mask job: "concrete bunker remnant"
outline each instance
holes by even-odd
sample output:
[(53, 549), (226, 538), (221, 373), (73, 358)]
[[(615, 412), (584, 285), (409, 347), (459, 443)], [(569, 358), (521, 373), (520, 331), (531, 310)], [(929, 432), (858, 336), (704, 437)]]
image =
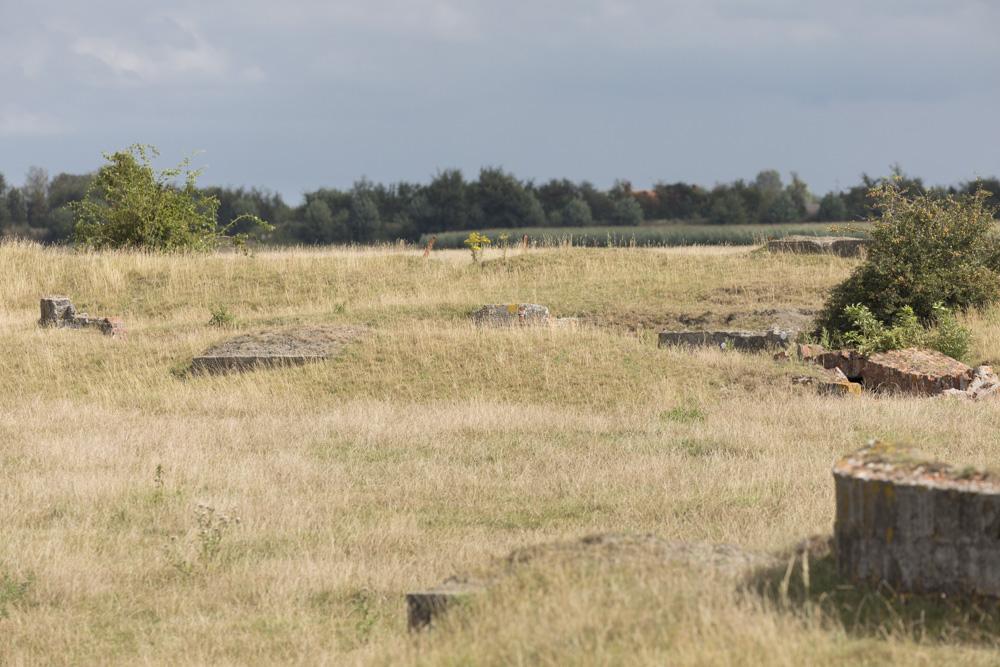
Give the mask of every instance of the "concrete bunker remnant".
[(814, 363), (828, 370), (839, 370), (848, 380), (862, 383), (867, 390), (892, 391), (921, 396), (966, 394), (970, 398), (981, 398), (993, 394), (1000, 386), (1000, 381), (990, 367), (984, 366), (975, 369), (936, 350), (913, 348), (863, 355), (854, 350), (838, 350), (828, 351), (817, 345), (797, 345), (796, 355), (801, 361)]
[(112, 317), (91, 317), (86, 313), (78, 313), (70, 298), (65, 296), (47, 296), (40, 299), (40, 314), (39, 325), (48, 328), (93, 328), (108, 336), (115, 337), (123, 336), (126, 332), (124, 324), (120, 318)]
[(502, 326), (543, 325), (549, 323), (549, 309), (544, 305), (525, 303), (512, 303), (508, 304), (486, 304), (472, 314), (474, 323), (480, 326)]
[(801, 254), (831, 254), (843, 257), (856, 257), (861, 255), (869, 243), (868, 239), (839, 236), (816, 236), (793, 235), (782, 238), (769, 240), (766, 245), (769, 252), (783, 252)]
[(787, 347), (794, 339), (794, 333), (776, 328), (764, 331), (664, 331), (659, 334), (658, 347), (678, 346), (699, 347), (713, 347), (751, 352), (762, 351), (770, 349)]
[(900, 391), (910, 394), (927, 396), (939, 394), (950, 389), (966, 390), (973, 380), (974, 370), (965, 364), (938, 351), (912, 348), (873, 354), (867, 358), (861, 373), (866, 387), (879, 388)]
[(958, 469), (943, 463), (923, 460), (909, 448), (874, 442), (867, 447), (842, 459), (833, 468), (836, 494), (835, 547), (839, 572), (844, 577), (873, 584), (886, 583), (901, 592), (963, 594), (1000, 596), (1000, 485), (990, 473), (979, 469)]
[(361, 336), (365, 330), (361, 327), (320, 325), (316, 326), (302, 326), (256, 332), (235, 337), (211, 347), (193, 359), (190, 367), (192, 372), (216, 374), (248, 371), (266, 368), (297, 366), (328, 359), (336, 355), (349, 343)]

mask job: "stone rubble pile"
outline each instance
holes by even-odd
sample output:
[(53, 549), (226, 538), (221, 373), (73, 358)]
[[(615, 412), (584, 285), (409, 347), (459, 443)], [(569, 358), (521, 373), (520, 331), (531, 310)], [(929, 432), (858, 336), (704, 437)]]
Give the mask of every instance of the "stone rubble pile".
[(947, 389), (942, 392), (941, 396), (958, 398), (968, 400), (979, 400), (994, 397), (1000, 397), (1000, 378), (994, 372), (991, 366), (983, 366), (974, 368), (972, 380), (966, 389)]

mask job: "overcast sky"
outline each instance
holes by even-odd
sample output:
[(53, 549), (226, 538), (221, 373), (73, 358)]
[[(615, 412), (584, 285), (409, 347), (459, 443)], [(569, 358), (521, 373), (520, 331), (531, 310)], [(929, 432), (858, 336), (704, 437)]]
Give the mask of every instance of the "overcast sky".
[(852, 185), (862, 172), (883, 176), (893, 162), (935, 184), (1000, 174), (1000, 0), (364, 0), (30, 0), (0, 0), (0, 172), (18, 184), (31, 164), (56, 172), (87, 172), (101, 165), (100, 154), (137, 142), (156, 144), (168, 164), (197, 150), (205, 184), (263, 186), (282, 192), (292, 203), (317, 186), (347, 187), (362, 175), (376, 181), (427, 180), (441, 168), (458, 167), (473, 177), (482, 165), (502, 166), (523, 178), (567, 177), (606, 186), (623, 177), (643, 188), (658, 180), (712, 183), (752, 176), (763, 167), (798, 172), (817, 192)]

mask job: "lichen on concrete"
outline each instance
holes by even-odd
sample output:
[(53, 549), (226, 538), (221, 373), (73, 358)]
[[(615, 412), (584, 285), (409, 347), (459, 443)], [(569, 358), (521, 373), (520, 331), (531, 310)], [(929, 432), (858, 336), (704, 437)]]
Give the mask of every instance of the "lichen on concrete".
[(547, 307), (539, 304), (523, 303), (509, 303), (505, 304), (486, 304), (472, 314), (473, 322), (481, 326), (515, 326), (548, 324), (550, 315)]
[(658, 338), (658, 347), (682, 346), (689, 347), (715, 347), (723, 349), (731, 349), (750, 352), (787, 347), (794, 340), (794, 333), (774, 328), (767, 331), (661, 331)]
[(887, 585), (900, 592), (936, 592), (1000, 596), (1000, 486), (995, 475), (984, 469), (956, 467), (924, 458), (908, 447), (889, 443), (872, 443), (867, 447), (844, 458), (834, 466), (836, 501), (835, 542), (840, 573), (854, 580)]

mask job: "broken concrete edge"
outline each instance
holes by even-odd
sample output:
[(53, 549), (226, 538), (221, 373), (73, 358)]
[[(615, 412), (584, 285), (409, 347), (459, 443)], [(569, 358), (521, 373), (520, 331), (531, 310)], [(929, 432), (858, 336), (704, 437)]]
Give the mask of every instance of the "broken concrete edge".
[(78, 313), (69, 297), (53, 295), (40, 298), (40, 314), (39, 325), (48, 328), (97, 328), (103, 335), (120, 338), (125, 336), (126, 330), (123, 320), (117, 317), (91, 317), (84, 313)]
[(235, 371), (249, 371), (259, 369), (301, 366), (310, 363), (320, 362), (329, 359), (329, 355), (258, 355), (256, 356), (200, 356), (193, 358), (190, 367), (190, 371), (195, 374), (220, 374)]
[(407, 593), (405, 597), (407, 612), (408, 629), (412, 632), (427, 629), (433, 627), (435, 621), (448, 610), (458, 604), (467, 600), (472, 596), (484, 592), (487, 587), (486, 583), (468, 581), (452, 578), (433, 588), (424, 590)]
[(834, 476), (848, 476), (860, 479), (886, 482), (898, 485), (923, 486), (928, 488), (947, 489), (962, 492), (1000, 494), (1000, 475), (987, 469), (973, 466), (957, 467), (925, 457), (910, 445), (874, 440), (865, 447), (843, 458), (834, 465), (833, 472)]
[(795, 337), (795, 332), (782, 330), (775, 327), (766, 331), (720, 330), (712, 331), (661, 331), (658, 336), (658, 347), (662, 348), (676, 346), (698, 347), (702, 346), (745, 351), (760, 351), (777, 348), (785, 348), (793, 342)]
[(863, 389), (861, 384), (847, 380), (836, 380), (832, 381), (821, 382), (817, 384), (817, 391), (820, 395), (860, 397), (863, 393)]

